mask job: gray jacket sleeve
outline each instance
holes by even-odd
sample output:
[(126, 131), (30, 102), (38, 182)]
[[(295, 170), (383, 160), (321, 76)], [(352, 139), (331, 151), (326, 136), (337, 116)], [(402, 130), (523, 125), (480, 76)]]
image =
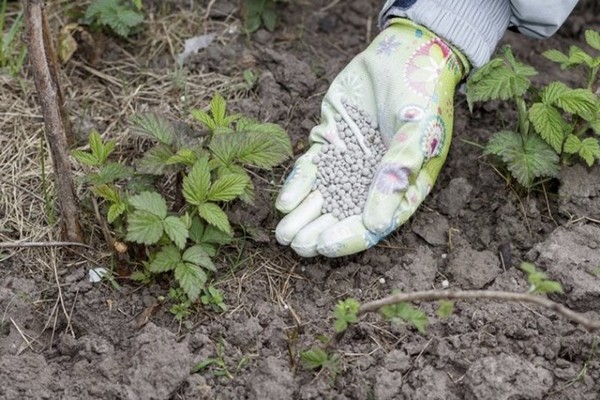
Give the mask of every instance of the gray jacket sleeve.
[(543, 38), (551, 35), (559, 28), (575, 6), (578, 0), (416, 0), (387, 0), (380, 14), (380, 26), (384, 26), (390, 17), (404, 17), (426, 27), (458, 48), (469, 58), (474, 67), (480, 67), (488, 62), (498, 43), (509, 26), (513, 26), (521, 33), (538, 38)]

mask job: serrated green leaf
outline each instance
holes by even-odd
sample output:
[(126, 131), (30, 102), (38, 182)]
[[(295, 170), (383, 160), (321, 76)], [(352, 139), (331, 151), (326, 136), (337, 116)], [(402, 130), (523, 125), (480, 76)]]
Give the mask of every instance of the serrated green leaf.
[(117, 203), (115, 203), (111, 205), (108, 209), (107, 214), (107, 220), (109, 223), (113, 223), (117, 218), (125, 212), (126, 208), (126, 204), (121, 202)]
[(534, 264), (529, 262), (522, 262), (520, 265), (520, 269), (526, 273), (528, 275), (532, 274), (532, 273), (536, 272), (536, 268)]
[(198, 266), (187, 262), (179, 262), (176, 267), (174, 275), (180, 286), (184, 291), (189, 299), (192, 303), (196, 301), (202, 290), (205, 286), (207, 279), (206, 273)]
[(210, 257), (215, 257), (217, 253), (217, 250), (215, 246), (211, 244), (203, 242), (201, 243), (198, 244), (198, 245), (203, 248)]
[(438, 317), (443, 319), (448, 317), (454, 313), (454, 301), (440, 300), (438, 303), (438, 307), (436, 313)]
[(216, 125), (217, 126), (228, 126), (227, 121), (225, 121), (226, 113), (226, 103), (225, 99), (217, 91), (211, 100), (210, 104), (210, 108), (211, 114)]
[(569, 57), (565, 54), (557, 50), (553, 49), (546, 51), (542, 53), (543, 56), (552, 61), (563, 64), (568, 62), (569, 61)]
[(563, 93), (555, 99), (554, 103), (561, 108), (569, 113), (579, 115), (583, 117), (591, 116), (595, 116), (598, 112), (596, 104), (597, 100), (595, 95), (588, 89), (569, 89), (569, 90)]
[(530, 85), (530, 81), (526, 77), (517, 75), (502, 59), (496, 58), (491, 61), (475, 72), (467, 82), (467, 99), (470, 105), (477, 101), (485, 101), (498, 99), (507, 100), (514, 97), (519, 97), (524, 95)]
[(97, 160), (98, 160), (99, 164), (103, 164), (112, 150), (114, 149), (114, 141), (112, 144), (112, 148), (106, 149), (102, 141), (100, 134), (94, 130), (89, 134), (88, 140), (90, 147), (91, 152)]
[(336, 333), (340, 333), (344, 331), (348, 328), (348, 323), (346, 320), (342, 319), (336, 319), (334, 323), (334, 330)]
[(119, 180), (131, 177), (133, 175), (133, 171), (130, 167), (114, 162), (110, 162), (105, 164), (100, 167), (97, 173), (92, 173), (87, 176), (87, 181), (94, 185), (99, 185), (112, 183)]
[(600, 135), (600, 119), (593, 121), (590, 122), (590, 125), (594, 132), (598, 135)]
[(236, 155), (238, 151), (238, 145), (243, 139), (234, 133), (225, 133), (227, 134), (214, 135), (209, 145), (209, 149), (213, 154), (216, 159), (223, 165), (228, 165), (232, 162)]
[(160, 144), (143, 153), (145, 154), (138, 162), (137, 167), (140, 173), (155, 175), (162, 175), (166, 170), (169, 165), (168, 162), (174, 155), (172, 149), (166, 145)]
[(189, 248), (184, 252), (183, 256), (183, 260), (191, 263), (197, 265), (201, 266), (214, 272), (216, 272), (216, 267), (211, 259), (209, 254), (205, 251), (203, 247), (198, 245), (196, 245)]
[(193, 166), (198, 159), (197, 154), (192, 150), (188, 148), (184, 148), (179, 150), (176, 154), (172, 156), (167, 160), (166, 164), (171, 165), (178, 164), (182, 164), (188, 166)]
[(174, 144), (176, 139), (176, 134), (172, 124), (166, 119), (155, 114), (145, 114), (141, 115), (136, 115), (131, 118), (134, 132), (157, 139), (162, 145), (170, 146)]
[(314, 370), (319, 369), (324, 367), (329, 359), (329, 355), (323, 350), (319, 348), (313, 348), (306, 351), (301, 352), (300, 356), (303, 367), (307, 369)]
[(94, 186), (91, 190), (94, 195), (108, 201), (112, 203), (118, 203), (122, 202), (121, 196), (117, 188), (113, 185), (105, 184)]
[(395, 323), (399, 323), (404, 322), (413, 325), (419, 332), (424, 333), (428, 322), (427, 316), (422, 311), (417, 309), (408, 303), (401, 303), (397, 304), (385, 306), (380, 309), (380, 313), (387, 319)]
[(269, 140), (278, 144), (282, 151), (289, 156), (293, 155), (292, 151), (290, 138), (284, 128), (277, 124), (271, 123), (266, 123), (258, 122), (248, 118), (239, 120), (235, 130), (238, 132), (255, 133), (264, 135)]
[(572, 89), (563, 83), (558, 81), (555, 81), (550, 83), (546, 86), (542, 92), (541, 101), (546, 104), (551, 105), (555, 104), (558, 99), (566, 94)]
[(101, 165), (101, 162), (92, 154), (88, 152), (80, 150), (73, 150), (69, 153), (75, 158), (75, 160), (81, 164), (92, 167), (96, 167)]
[(163, 234), (163, 223), (162, 219), (155, 215), (145, 211), (136, 211), (130, 215), (127, 220), (127, 231), (126, 240), (134, 242), (149, 245), (156, 243), (159, 241)]
[(191, 225), (189, 229), (189, 236), (191, 240), (198, 244), (202, 242), (205, 229), (206, 225), (199, 217), (195, 216), (192, 219)]
[(148, 268), (150, 272), (156, 273), (160, 273), (169, 271), (174, 269), (180, 264), (181, 260), (181, 255), (180, 250), (173, 246), (169, 245), (164, 247), (158, 252), (153, 260), (148, 264)]
[(589, 167), (593, 165), (596, 158), (600, 158), (600, 144), (596, 138), (586, 138), (581, 141), (581, 145), (578, 153), (581, 158), (584, 159)]
[(166, 202), (164, 198), (161, 194), (154, 192), (144, 192), (130, 197), (129, 202), (135, 209), (141, 211), (145, 211), (151, 214), (157, 216), (161, 220), (165, 219), (167, 212), (167, 207)]
[(514, 55), (510, 46), (503, 46), (502, 51), (504, 57), (508, 62), (513, 71), (519, 76), (524, 77), (533, 76), (537, 75), (537, 71), (533, 67), (518, 61)]
[(591, 47), (595, 49), (600, 51), (600, 33), (590, 29), (585, 31), (585, 39), (587, 44)]
[(222, 201), (226, 202), (234, 199), (241, 195), (244, 192), (250, 181), (247, 175), (233, 174), (227, 174), (220, 177), (212, 184), (208, 196), (208, 200), (213, 202)]
[(547, 280), (545, 281), (539, 282), (535, 287), (534, 291), (532, 292), (537, 293), (543, 294), (558, 293), (563, 293), (563, 289), (561, 284), (559, 282)]
[(578, 47), (579, 46), (572, 45), (569, 50), (569, 65), (575, 65), (586, 64), (589, 66), (592, 64), (593, 60), (591, 56), (587, 54), (584, 50)]
[(564, 152), (568, 154), (574, 154), (578, 153), (581, 147), (581, 140), (576, 136), (572, 134), (570, 134), (565, 141), (563, 149)]
[(178, 217), (172, 216), (168, 216), (164, 221), (164, 230), (167, 235), (179, 249), (184, 249), (189, 233), (184, 221), (183, 221)]
[(204, 243), (210, 243), (224, 245), (230, 243), (233, 238), (231, 234), (220, 230), (212, 225), (207, 225), (201, 237), (201, 241)]
[(198, 212), (201, 217), (210, 224), (227, 233), (232, 233), (232, 230), (228, 220), (227, 216), (221, 208), (217, 205), (213, 203), (204, 203), (199, 205), (198, 206)]
[(210, 188), (210, 171), (207, 158), (200, 158), (194, 165), (188, 175), (183, 180), (183, 194), (187, 202), (193, 205), (200, 205), (206, 201)]
[(508, 169), (521, 185), (525, 187), (530, 187), (533, 183), (535, 179), (540, 177), (555, 176), (558, 172), (558, 162), (559, 158), (555, 151), (544, 141), (538, 135), (528, 135), (524, 141), (522, 136), (514, 132), (506, 131), (495, 133), (484, 150), (486, 154), (493, 154), (499, 156), (506, 164)]
[(567, 125), (560, 113), (556, 108), (551, 105), (542, 103), (534, 103), (529, 110), (529, 118), (533, 125), (535, 130), (557, 153), (561, 152)]
[(211, 116), (207, 113), (201, 110), (195, 109), (191, 111), (191, 113), (192, 117), (202, 124), (212, 132), (213, 131), (214, 131), (217, 126), (217, 125)]
[(261, 132), (246, 132), (238, 134), (241, 138), (236, 154), (234, 156), (234, 160), (241, 163), (264, 169), (268, 169), (279, 164), (288, 158), (291, 151), (291, 147), (284, 147), (278, 139), (273, 137), (268, 134)]

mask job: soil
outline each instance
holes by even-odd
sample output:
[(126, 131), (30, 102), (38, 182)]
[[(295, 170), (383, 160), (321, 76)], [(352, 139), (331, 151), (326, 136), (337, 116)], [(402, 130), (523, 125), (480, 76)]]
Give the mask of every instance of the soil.
[[(167, 280), (148, 286), (88, 282), (88, 271), (99, 263), (92, 252), (58, 256), (53, 269), (35, 270), (26, 249), (0, 262), (0, 399), (499, 399), (600, 399), (600, 359), (597, 355), (597, 336), (549, 311), (516, 303), (457, 302), (454, 315), (438, 320), (433, 303), (419, 305), (431, 318), (424, 335), (409, 326), (391, 324), (372, 314), (350, 329), (337, 346), (338, 370), (308, 371), (300, 366), (298, 352), (320, 344), (319, 338), (332, 333), (332, 308), (338, 300), (352, 296), (362, 302), (382, 297), (397, 289), (405, 292), (442, 287), (445, 280), (451, 288), (527, 291), (527, 281), (517, 266), (526, 259), (563, 284), (566, 293), (550, 297), (594, 319), (600, 318), (600, 278), (594, 274), (600, 265), (600, 171), (577, 165), (563, 168), (560, 179), (527, 194), (511, 186), (471, 142), (484, 143), (488, 137), (514, 119), (514, 113), (504, 104), (477, 105), (471, 114), (462, 95), (457, 94), (455, 137), (446, 165), (433, 192), (412, 219), (380, 245), (364, 253), (340, 259), (303, 259), (275, 242), (273, 231), (280, 216), (274, 210), (270, 180), (281, 182), (285, 169), (259, 180), (256, 206), (236, 205), (230, 212), (231, 220), (244, 226), (238, 245), (222, 248), (215, 284), (223, 293), (230, 310), (221, 314), (201, 308), (180, 325), (169, 312)], [(337, 72), (375, 36), (379, 1), (352, 0), (338, 3), (318, 0), (282, 3), (279, 13), (282, 20), (274, 34), (262, 29), (249, 40), (244, 34), (219, 30), (221, 37), (187, 63), (190, 81), (214, 74), (239, 80), (243, 70), (252, 67), (260, 76), (256, 87), (231, 101), (232, 110), (285, 125), (292, 137), (297, 157), (306, 149), (308, 129), (318, 120), (321, 98)], [(545, 61), (539, 54), (550, 47), (565, 50), (582, 40), (584, 28), (600, 29), (600, 20), (580, 8), (553, 39), (538, 41), (507, 32), (504, 42), (512, 45), (517, 56), (539, 69), (538, 83), (558, 79), (573, 84), (576, 77)], [(237, 3), (218, 1), (205, 15), (221, 28), (240, 22), (231, 18)], [(171, 67), (167, 52), (141, 62), (163, 78)], [(221, 357), (227, 373), (215, 363), (194, 374), (190, 372), (198, 362)], [(110, 75), (111, 55), (110, 48), (94, 68)], [(86, 126), (84, 104), (72, 104), (79, 126)], [(204, 15), (209, 1), (198, 1), (196, 15)], [(170, 6), (190, 8), (189, 2), (181, 1)], [(110, 268), (109, 259), (103, 257), (101, 264)], [(124, 45), (135, 51), (135, 40)], [(70, 85), (68, 99), (78, 88)], [(44, 257), (55, 257), (55, 252), (43, 252)]]

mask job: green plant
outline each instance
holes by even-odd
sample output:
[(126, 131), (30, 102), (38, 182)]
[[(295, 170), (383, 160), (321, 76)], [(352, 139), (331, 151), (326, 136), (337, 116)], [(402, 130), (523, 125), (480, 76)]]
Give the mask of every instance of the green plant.
[(360, 303), (354, 299), (350, 298), (345, 300), (338, 302), (334, 309), (333, 313), (335, 320), (334, 324), (334, 328), (335, 332), (339, 333), (345, 331), (349, 325), (357, 322), (358, 318), (357, 314), (360, 307)]
[(192, 368), (191, 373), (198, 373), (203, 371), (208, 368), (212, 368), (214, 376), (223, 376), (233, 380), (234, 377), (233, 373), (238, 373), (250, 360), (249, 356), (245, 355), (241, 357), (236, 366), (235, 371), (231, 372), (225, 360), (224, 346), (221, 338), (217, 344), (217, 357), (210, 357), (203, 360), (198, 363)]
[[(501, 56), (494, 59), (473, 74), (467, 82), (467, 97), (470, 107), (477, 101), (502, 100), (512, 100), (515, 104), (518, 117), (516, 126), (511, 130), (505, 130), (494, 134), (485, 148), (485, 153), (500, 157), (516, 180), (524, 187), (531, 187), (538, 178), (553, 177), (557, 175), (560, 157), (567, 163), (573, 155), (577, 155), (591, 167), (600, 156), (600, 144), (596, 135), (600, 135), (600, 99), (598, 95), (598, 73), (600, 69), (600, 55), (593, 57), (577, 46), (572, 46), (568, 55), (564, 54), (557, 50), (546, 51), (543, 55), (550, 60), (560, 63), (563, 69), (579, 67), (586, 70), (585, 83), (579, 88), (571, 88), (562, 82), (554, 81), (539, 89), (532, 86), (530, 78), (538, 73), (535, 69), (517, 60), (509, 47), (504, 47)], [(588, 30), (585, 34), (587, 44), (595, 51), (600, 51), (600, 33)]]
[[(89, 134), (89, 151), (76, 150), (71, 153), (78, 162), (90, 168), (84, 179), (92, 197), (101, 200), (100, 206), (108, 223), (112, 225), (117, 240), (135, 244), (130, 249), (144, 267), (132, 275), (132, 279), (142, 282), (150, 282), (155, 274), (172, 273), (175, 280), (192, 305), (203, 292), (208, 306), (225, 309), (220, 292), (206, 285), (211, 275), (218, 270), (214, 260), (219, 246), (230, 243), (234, 233), (223, 207), (237, 199), (251, 203), (253, 196), (253, 183), (246, 168), (269, 169), (291, 156), (291, 144), (286, 132), (278, 125), (258, 122), (240, 115), (227, 115), (225, 100), (218, 94), (211, 99), (209, 112), (195, 110), (191, 112), (210, 132), (198, 138), (190, 138), (178, 132), (169, 121), (156, 115), (137, 115), (131, 119), (134, 131), (157, 142), (137, 162), (135, 168), (109, 160), (117, 145), (113, 140), (103, 142), (97, 131)], [(184, 309), (189, 308), (185, 299), (179, 299), (174, 315), (185, 315)], [(161, 179), (175, 176), (173, 188), (161, 185)], [(140, 260), (140, 245), (142, 252), (149, 258)]]
[(88, 7), (85, 12), (84, 21), (88, 24), (97, 29), (106, 27), (121, 37), (127, 37), (131, 34), (139, 30), (144, 19), (144, 15), (141, 13), (142, 7), (142, 0), (94, 0)]
[(339, 356), (333, 355), (328, 354), (325, 350), (315, 347), (308, 350), (304, 351), (300, 353), (300, 359), (303, 367), (310, 370), (327, 370), (331, 372), (335, 375), (339, 372), (339, 366), (340, 360)]
[(169, 299), (174, 303), (171, 307), (169, 311), (173, 314), (178, 321), (181, 322), (190, 316), (191, 312), (192, 303), (189, 298), (184, 291), (180, 288), (170, 288), (168, 294)]
[(526, 273), (528, 282), (530, 285), (529, 293), (538, 294), (563, 293), (562, 285), (559, 282), (548, 279), (546, 274), (542, 272), (537, 270), (534, 264), (526, 262), (524, 262), (520, 265), (520, 269)]
[(277, 15), (275, 12), (275, 0), (243, 0), (243, 6), (242, 10), (245, 28), (250, 34), (256, 31), (263, 25), (267, 30), (272, 31), (275, 29), (277, 22)]
[(23, 28), (23, 11), (19, 12), (13, 21), (7, 33), (4, 33), (4, 29), (7, 22), (7, 0), (3, 0), (0, 4), (0, 32), (2, 32), (2, 36), (0, 36), (0, 73), (6, 72), (13, 77), (17, 76), (21, 70), (26, 57), (26, 48), (18, 38)]
[(204, 289), (204, 293), (201, 297), (202, 304), (211, 308), (215, 311), (227, 311), (228, 307), (224, 302), (224, 299), (222, 294), (219, 290), (212, 286), (210, 286)]

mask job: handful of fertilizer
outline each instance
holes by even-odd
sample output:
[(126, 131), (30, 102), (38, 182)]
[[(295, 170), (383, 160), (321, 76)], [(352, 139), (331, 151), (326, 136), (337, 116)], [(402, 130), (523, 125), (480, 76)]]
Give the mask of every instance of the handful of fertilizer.
[[(366, 202), (369, 189), (376, 169), (387, 149), (381, 138), (376, 121), (372, 120), (365, 112), (355, 107), (346, 104), (346, 110), (358, 127), (363, 137), (361, 144), (340, 114), (335, 115), (336, 126), (339, 138), (344, 142), (345, 149), (331, 144), (324, 144), (319, 153), (313, 157), (313, 161), (317, 166), (317, 174), (316, 187), (322, 193), (324, 200), (322, 210), (323, 214), (331, 213), (334, 217), (341, 219), (361, 214)], [(363, 148), (367, 149), (371, 154), (366, 153)]]

